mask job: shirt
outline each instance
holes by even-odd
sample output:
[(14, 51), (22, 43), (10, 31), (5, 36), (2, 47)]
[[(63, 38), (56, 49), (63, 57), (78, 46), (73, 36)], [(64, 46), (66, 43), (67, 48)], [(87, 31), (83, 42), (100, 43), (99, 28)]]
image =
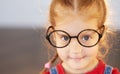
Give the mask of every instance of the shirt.
[[(99, 63), (96, 68), (89, 72), (85, 73), (86, 74), (104, 74), (106, 64), (101, 60), (99, 60)], [(62, 63), (60, 63), (56, 65), (55, 68), (57, 69), (57, 73), (60, 74), (65, 74), (64, 68), (62, 67)], [(112, 70), (112, 74), (120, 74), (119, 70), (117, 68), (113, 68)], [(43, 74), (50, 74), (50, 71), (46, 71), (48, 72), (44, 72)]]

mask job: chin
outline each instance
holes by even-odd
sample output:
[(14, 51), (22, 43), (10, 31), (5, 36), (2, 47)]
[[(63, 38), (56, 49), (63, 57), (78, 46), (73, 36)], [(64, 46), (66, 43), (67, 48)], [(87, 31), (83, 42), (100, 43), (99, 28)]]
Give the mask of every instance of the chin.
[(75, 63), (69, 63), (69, 66), (73, 69), (82, 69), (86, 67), (87, 66), (87, 62), (79, 62)]

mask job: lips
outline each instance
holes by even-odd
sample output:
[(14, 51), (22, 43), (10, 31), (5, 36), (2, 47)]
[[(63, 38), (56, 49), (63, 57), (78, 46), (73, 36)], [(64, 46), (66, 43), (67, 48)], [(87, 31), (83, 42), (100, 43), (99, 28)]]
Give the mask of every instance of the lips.
[(80, 61), (85, 58), (85, 56), (83, 57), (73, 57), (69, 56), (68, 58), (71, 60), (76, 61)]

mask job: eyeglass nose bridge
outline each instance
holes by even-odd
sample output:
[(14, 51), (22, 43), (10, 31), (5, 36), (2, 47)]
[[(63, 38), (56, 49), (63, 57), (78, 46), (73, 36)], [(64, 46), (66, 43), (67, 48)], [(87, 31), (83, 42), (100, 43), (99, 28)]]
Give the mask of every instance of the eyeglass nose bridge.
[(78, 43), (81, 45), (82, 45), (78, 39), (78, 36), (70, 36), (70, 42), (68, 43), (70, 43), (72, 38), (76, 38)]
[(78, 36), (70, 36), (70, 41), (72, 38), (76, 38), (79, 43), (78, 39)]
[(70, 38), (78, 38), (78, 36), (70, 36)]

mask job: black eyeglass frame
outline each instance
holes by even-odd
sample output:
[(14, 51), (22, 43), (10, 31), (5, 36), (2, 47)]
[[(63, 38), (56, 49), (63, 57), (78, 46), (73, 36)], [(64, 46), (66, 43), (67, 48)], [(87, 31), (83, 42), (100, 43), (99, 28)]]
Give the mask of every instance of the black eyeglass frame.
[[(77, 36), (71, 36), (66, 32), (62, 30), (55, 30), (53, 26), (49, 26), (46, 33), (46, 38), (53, 47), (59, 48), (63, 48), (69, 45), (70, 42), (72, 38), (77, 38), (78, 43), (84, 47), (92, 47), (98, 44), (98, 43), (102, 37), (104, 32), (105, 26), (104, 25), (99, 28), (99, 29), (103, 28), (103, 30), (101, 34), (96, 30), (92, 29), (86, 29), (79, 32)], [(97, 33), (99, 37), (98, 40), (94, 45), (88, 46), (81, 43), (78, 38), (80, 34), (81, 33), (85, 31), (87, 31), (88, 30), (93, 31)], [(68, 43), (65, 45), (61, 47), (59, 47), (51, 43), (53, 42), (50, 41), (50, 37), (52, 33), (57, 32), (58, 31), (62, 32), (66, 34), (67, 34), (69, 38), (70, 38)], [(53, 31), (48, 34), (48, 33), (50, 29), (53, 29)]]

